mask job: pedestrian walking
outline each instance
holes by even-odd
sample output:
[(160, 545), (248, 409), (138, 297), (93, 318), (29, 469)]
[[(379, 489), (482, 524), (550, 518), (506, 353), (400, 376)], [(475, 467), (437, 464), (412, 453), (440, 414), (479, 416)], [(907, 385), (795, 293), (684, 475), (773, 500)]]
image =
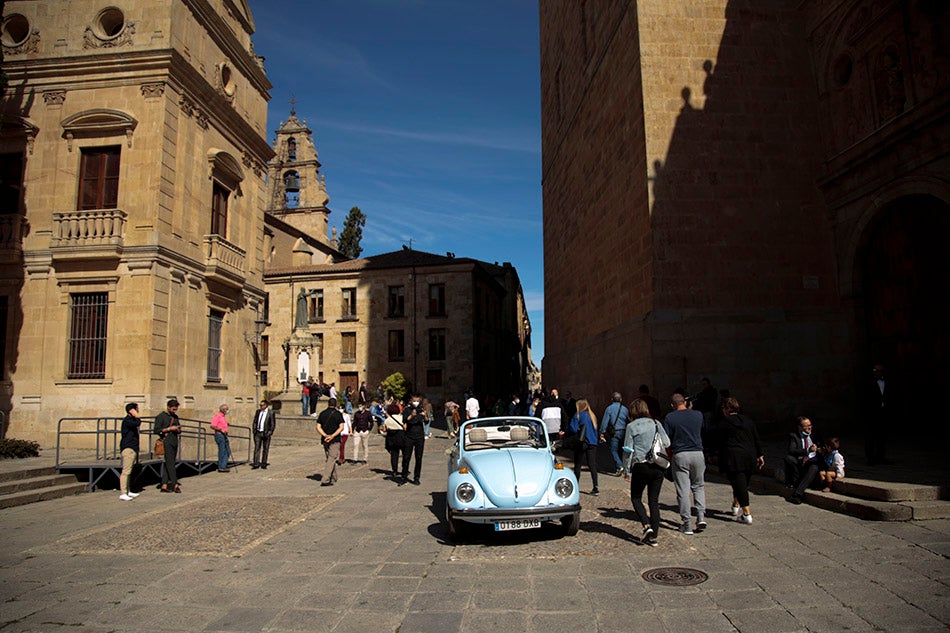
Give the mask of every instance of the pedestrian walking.
[[(635, 419), (626, 426), (624, 448), (627, 458), (625, 462), (625, 478), (630, 484), (630, 494), (633, 507), (642, 526), (641, 542), (654, 547), (658, 545), (658, 537), (660, 516), (659, 507), (659, 497), (664, 477), (664, 468), (654, 463), (648, 456), (652, 451), (655, 438), (659, 435), (660, 442), (663, 447), (668, 447), (670, 442), (661, 424), (650, 415), (648, 404), (639, 398), (630, 404), (631, 417)], [(642, 496), (646, 489), (649, 511), (644, 507)]]
[[(398, 406), (394, 403), (389, 405), (386, 410), (387, 416), (384, 421), (383, 428), (385, 435), (385, 448), (390, 455), (391, 471), (392, 480), (400, 484), (406, 483), (400, 472), (400, 456), (408, 452), (408, 448), (402, 414)], [(408, 469), (408, 459), (405, 460)]]
[(337, 445), (340, 441), (339, 437), (343, 426), (343, 417), (337, 406), (336, 398), (330, 398), (326, 409), (320, 413), (317, 419), (316, 428), (321, 437), (321, 441), (325, 454), (325, 461), (322, 471), (321, 486), (331, 486), (338, 481), (338, 463), (339, 449)]
[(611, 397), (612, 401), (606, 408), (602, 417), (600, 435), (601, 441), (609, 443), (609, 451), (614, 463), (614, 474), (619, 477), (623, 474), (623, 445), (626, 426), (629, 421), (629, 409), (622, 404), (622, 395), (618, 392), (613, 392)]
[(254, 447), (254, 452), (252, 464), (252, 469), (260, 468), (267, 469), (268, 465), (269, 447), (272, 436), (276, 428), (276, 413), (270, 408), (268, 400), (261, 400), (259, 404), (259, 410), (255, 413), (252, 423)]
[[(366, 408), (366, 403), (362, 402), (357, 404), (357, 411), (353, 414), (352, 425), (354, 446), (353, 455), (353, 461), (360, 463), (367, 463), (368, 457), (369, 436), (374, 426), (374, 420), (372, 415)], [(360, 460), (361, 450), (364, 459)]]
[(403, 455), (402, 472), (403, 480), (408, 479), (408, 470), (410, 459), (414, 454), (413, 478), (410, 483), (414, 485), (420, 485), (420, 480), (425, 442), (425, 429), (426, 417), (422, 406), (421, 397), (417, 393), (411, 397), (407, 411), (404, 411), (404, 420), (406, 432), (407, 446), (409, 447)]
[(599, 493), (598, 484), (598, 473), (596, 455), (600, 439), (596, 415), (590, 408), (588, 402), (584, 397), (576, 401), (576, 407), (577, 411), (572, 417), (568, 427), (568, 433), (577, 434), (577, 440), (573, 445), (574, 459), (574, 472), (578, 481), (581, 479), (582, 463), (586, 463), (591, 475), (593, 487), (590, 494), (596, 497)]
[(693, 535), (691, 493), (697, 516), (695, 532), (702, 532), (708, 526), (705, 517), (705, 489), (704, 485), (705, 459), (703, 450), (702, 433), (704, 422), (704, 414), (690, 408), (685, 397), (680, 394), (672, 394), (671, 403), (674, 410), (664, 418), (663, 426), (670, 440), (671, 462), (672, 477), (676, 491), (681, 521), (679, 530), (686, 535)]
[(764, 457), (754, 421), (750, 417), (739, 413), (739, 402), (733, 397), (727, 397), (723, 403), (723, 416), (718, 427), (719, 451), (719, 469), (729, 481), (734, 495), (733, 500), (732, 513), (740, 523), (751, 524), (752, 520), (748, 490), (753, 472), (764, 467)]

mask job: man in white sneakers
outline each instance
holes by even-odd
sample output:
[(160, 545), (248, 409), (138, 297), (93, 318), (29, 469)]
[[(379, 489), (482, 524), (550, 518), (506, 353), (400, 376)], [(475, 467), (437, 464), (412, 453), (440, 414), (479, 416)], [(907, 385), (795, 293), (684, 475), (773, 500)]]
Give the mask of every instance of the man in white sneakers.
[(122, 468), (120, 478), (120, 484), (121, 494), (119, 498), (124, 501), (131, 501), (140, 494), (130, 491), (130, 481), (133, 468), (138, 460), (139, 446), (139, 429), (141, 422), (139, 417), (138, 404), (133, 402), (127, 404), (125, 408), (127, 415), (122, 421), (120, 431), (121, 435), (120, 446), (120, 451), (122, 462)]

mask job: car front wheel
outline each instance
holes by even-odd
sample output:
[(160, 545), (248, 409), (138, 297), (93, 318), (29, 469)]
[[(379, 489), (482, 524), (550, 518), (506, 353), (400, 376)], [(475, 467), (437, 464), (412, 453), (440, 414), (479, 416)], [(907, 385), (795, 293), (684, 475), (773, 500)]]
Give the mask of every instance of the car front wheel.
[(580, 517), (579, 512), (563, 517), (561, 521), (566, 536), (572, 536), (576, 535), (579, 529)]
[(464, 528), (464, 522), (453, 518), (451, 515), (448, 505), (446, 505), (445, 517), (448, 528), (448, 538), (453, 541), (458, 541), (462, 536)]

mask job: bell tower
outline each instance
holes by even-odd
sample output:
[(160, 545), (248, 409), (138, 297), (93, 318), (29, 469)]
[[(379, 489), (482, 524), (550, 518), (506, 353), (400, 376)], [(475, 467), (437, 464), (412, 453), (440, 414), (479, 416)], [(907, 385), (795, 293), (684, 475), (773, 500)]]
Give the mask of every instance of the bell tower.
[(290, 117), (276, 130), (275, 157), (268, 165), (267, 194), (267, 212), (277, 217), (323, 243), (328, 245), (328, 217), (330, 210), (327, 206), (329, 199), (326, 189), (325, 177), (320, 174), (321, 165), (312, 138), (312, 130), (308, 128), (305, 119), (302, 123), (296, 116), (295, 101), (291, 100)]

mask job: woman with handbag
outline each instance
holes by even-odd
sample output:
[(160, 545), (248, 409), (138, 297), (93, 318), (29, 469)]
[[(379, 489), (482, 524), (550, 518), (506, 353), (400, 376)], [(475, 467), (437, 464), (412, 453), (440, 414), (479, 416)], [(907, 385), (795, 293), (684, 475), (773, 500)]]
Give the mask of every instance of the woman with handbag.
[(738, 401), (733, 396), (725, 399), (722, 408), (723, 416), (720, 420), (718, 428), (719, 452), (719, 469), (730, 482), (734, 495), (732, 512), (738, 522), (746, 524), (752, 523), (748, 489), (752, 473), (764, 466), (764, 457), (754, 421), (746, 415), (739, 413), (740, 407)]
[[(625, 478), (630, 484), (631, 502), (643, 528), (641, 542), (654, 547), (658, 545), (657, 539), (659, 527), (659, 497), (666, 469), (670, 463), (659, 456), (671, 443), (660, 422), (650, 416), (649, 407), (643, 400), (637, 399), (631, 403), (630, 410), (633, 421), (627, 425), (624, 438), (624, 451), (626, 455), (624, 466)], [(649, 515), (643, 503), (642, 497), (645, 488), (647, 492)]]
[(572, 449), (574, 454), (574, 473), (579, 483), (582, 469), (582, 461), (586, 463), (591, 474), (593, 487), (590, 494), (596, 497), (599, 493), (598, 486), (598, 474), (596, 456), (600, 436), (598, 432), (598, 425), (596, 416), (590, 408), (587, 400), (582, 398), (576, 401), (577, 413), (572, 417), (567, 431), (574, 436)]
[(385, 448), (390, 453), (392, 476), (392, 480), (400, 484), (405, 483), (399, 473), (400, 456), (409, 451), (405, 430), (405, 426), (399, 407), (396, 403), (388, 405), (386, 409), (387, 416), (382, 427), (385, 434)]

